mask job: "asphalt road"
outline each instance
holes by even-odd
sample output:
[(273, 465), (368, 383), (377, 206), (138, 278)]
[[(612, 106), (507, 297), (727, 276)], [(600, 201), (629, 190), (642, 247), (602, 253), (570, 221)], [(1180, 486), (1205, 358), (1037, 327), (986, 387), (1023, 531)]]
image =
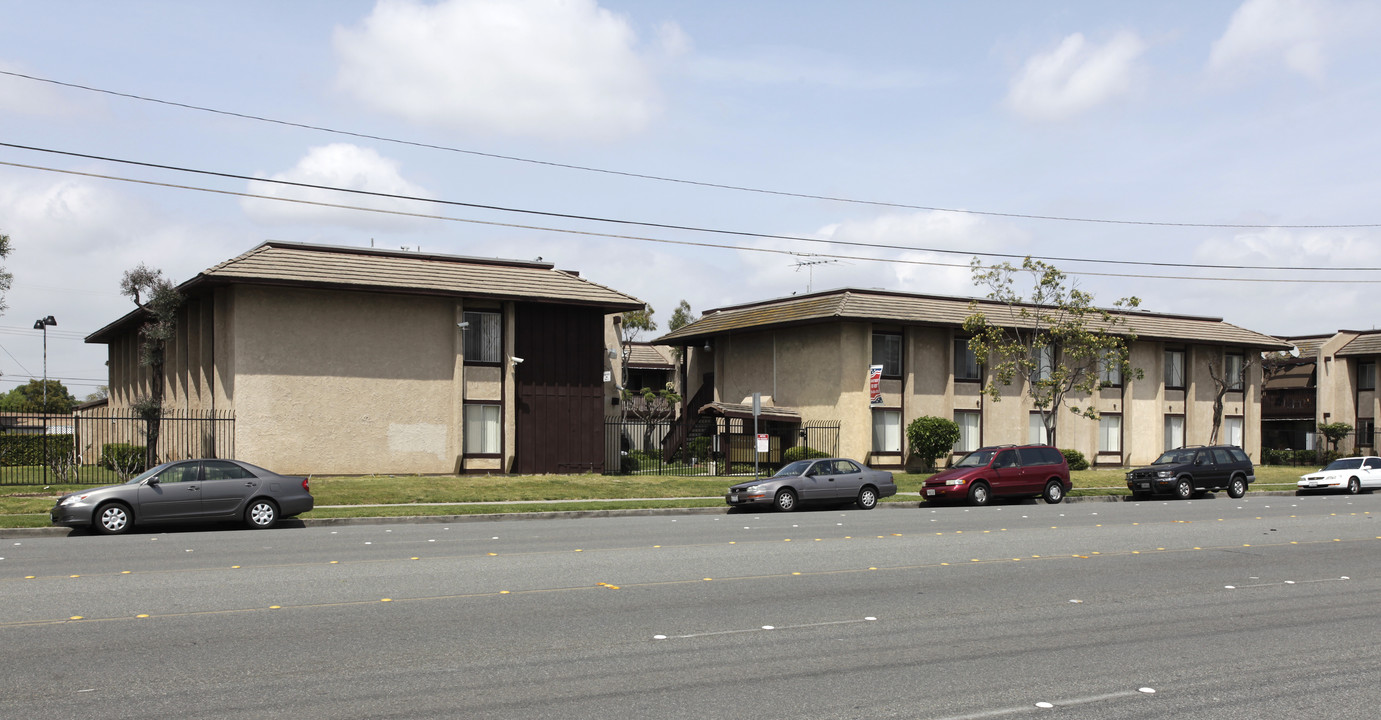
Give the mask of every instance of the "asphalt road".
[(1374, 718), (1381, 703), (1380, 495), (1211, 499), (1182, 502), (1044, 504), (639, 517), (138, 533), (126, 536), (6, 539), (0, 551), (0, 718), (1021, 718)]

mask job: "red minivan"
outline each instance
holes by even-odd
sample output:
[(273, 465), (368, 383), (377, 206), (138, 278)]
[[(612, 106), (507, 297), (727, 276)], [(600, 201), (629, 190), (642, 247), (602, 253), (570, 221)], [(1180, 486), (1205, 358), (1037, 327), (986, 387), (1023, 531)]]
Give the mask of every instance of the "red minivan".
[(1048, 504), (1060, 503), (1071, 487), (1068, 465), (1063, 455), (1057, 448), (1042, 445), (985, 447), (967, 454), (951, 467), (925, 480), (923, 498), (930, 501), (966, 500), (973, 505), (986, 505), (993, 497), (1043, 497)]

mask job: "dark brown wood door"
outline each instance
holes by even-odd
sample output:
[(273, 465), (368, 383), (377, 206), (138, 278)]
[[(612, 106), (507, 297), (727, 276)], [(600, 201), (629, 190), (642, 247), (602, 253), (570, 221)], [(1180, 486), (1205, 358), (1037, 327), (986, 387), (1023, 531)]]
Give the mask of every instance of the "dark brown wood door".
[(516, 305), (514, 355), (524, 359), (515, 369), (516, 428), (515, 471), (522, 474), (543, 473), (603, 472), (604, 466), (604, 393), (603, 389), (604, 317), (601, 310), (581, 307), (524, 303)]

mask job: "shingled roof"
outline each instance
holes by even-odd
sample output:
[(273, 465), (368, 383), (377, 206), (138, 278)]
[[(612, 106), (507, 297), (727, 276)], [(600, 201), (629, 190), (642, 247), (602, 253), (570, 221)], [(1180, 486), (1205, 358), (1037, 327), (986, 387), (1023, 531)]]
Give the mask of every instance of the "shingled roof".
[[(843, 320), (948, 327), (960, 327), (975, 310), (984, 313), (991, 323), (1002, 325), (1026, 324), (1019, 321), (1013, 324), (1007, 304), (953, 297), (919, 295), (875, 290), (843, 289), (707, 311), (700, 319), (653, 341), (657, 344), (685, 346), (695, 344), (717, 334)], [(1285, 350), (1291, 346), (1278, 338), (1244, 329), (1215, 318), (1160, 314), (1137, 311), (1114, 311), (1113, 315), (1126, 322), (1117, 329), (1125, 328), (1141, 339), (1233, 345), (1270, 350)]]
[[(177, 287), (181, 293), (191, 294), (203, 288), (232, 284), (250, 284), (491, 299), (593, 306), (610, 313), (642, 309), (645, 305), (641, 300), (579, 277), (577, 273), (559, 270), (549, 263), (480, 258), (390, 250), (270, 241), (206, 270)], [(142, 311), (136, 310), (87, 337), (87, 342), (106, 342), (107, 334), (142, 316)]]
[(1381, 332), (1375, 331), (1360, 331), (1359, 336), (1350, 341), (1336, 352), (1337, 356), (1381, 355)]

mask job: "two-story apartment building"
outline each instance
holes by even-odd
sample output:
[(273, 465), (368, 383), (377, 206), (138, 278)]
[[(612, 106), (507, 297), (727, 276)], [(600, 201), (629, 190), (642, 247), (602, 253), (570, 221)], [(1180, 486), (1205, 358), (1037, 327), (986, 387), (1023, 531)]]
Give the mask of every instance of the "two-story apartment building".
[[(163, 406), (171, 409), (233, 411), (235, 418), (234, 457), (288, 473), (590, 472), (603, 469), (604, 419), (613, 366), (609, 343), (612, 314), (643, 308), (639, 300), (543, 263), (268, 241), (177, 286), (184, 299), (177, 322), (177, 336), (167, 347)], [(126, 407), (151, 392), (149, 369), (139, 363), (139, 329), (147, 316), (137, 308), (86, 338), (109, 346), (110, 407)]]
[[(746, 399), (759, 392), (774, 417), (840, 423), (838, 452), (882, 467), (905, 465), (905, 427), (918, 416), (951, 417), (962, 429), (956, 453), (984, 445), (1044, 442), (1044, 426), (1019, 379), (996, 401), (984, 395), (985, 366), (970, 352), (962, 323), (974, 310), (969, 299), (870, 290), (844, 289), (710, 310), (698, 320), (655, 341), (686, 348), (686, 398), (700, 395), (706, 407), (687, 406), (687, 412), (741, 411)], [(1080, 451), (1096, 464), (1121, 465), (1148, 463), (1166, 448), (1209, 442), (1217, 384), (1212, 379), (1211, 364), (1219, 377), (1245, 367), (1245, 381), (1225, 394), (1219, 441), (1240, 445), (1255, 457), (1260, 453), (1261, 365), (1248, 359), (1263, 351), (1289, 348), (1279, 339), (1234, 326), (1220, 319), (1135, 311), (1116, 313), (1136, 339), (1130, 345), (1131, 364), (1142, 371), (1141, 379), (1111, 375), (1090, 400), (1102, 416), (1096, 420), (1079, 417), (1061, 407), (1058, 412), (1058, 445)], [(1008, 306), (980, 300), (976, 308), (1000, 325)], [(874, 389), (869, 376), (873, 366), (882, 368)]]
[(1264, 387), (1263, 433), (1267, 447), (1274, 449), (1318, 449), (1322, 446), (1316, 436), (1317, 425), (1341, 422), (1354, 426), (1353, 438), (1339, 448), (1351, 452), (1376, 452), (1376, 419), (1381, 412), (1381, 395), (1377, 391), (1377, 367), (1381, 357), (1381, 331), (1340, 330), (1336, 333), (1282, 338), (1294, 346), (1293, 356), (1274, 359)]

